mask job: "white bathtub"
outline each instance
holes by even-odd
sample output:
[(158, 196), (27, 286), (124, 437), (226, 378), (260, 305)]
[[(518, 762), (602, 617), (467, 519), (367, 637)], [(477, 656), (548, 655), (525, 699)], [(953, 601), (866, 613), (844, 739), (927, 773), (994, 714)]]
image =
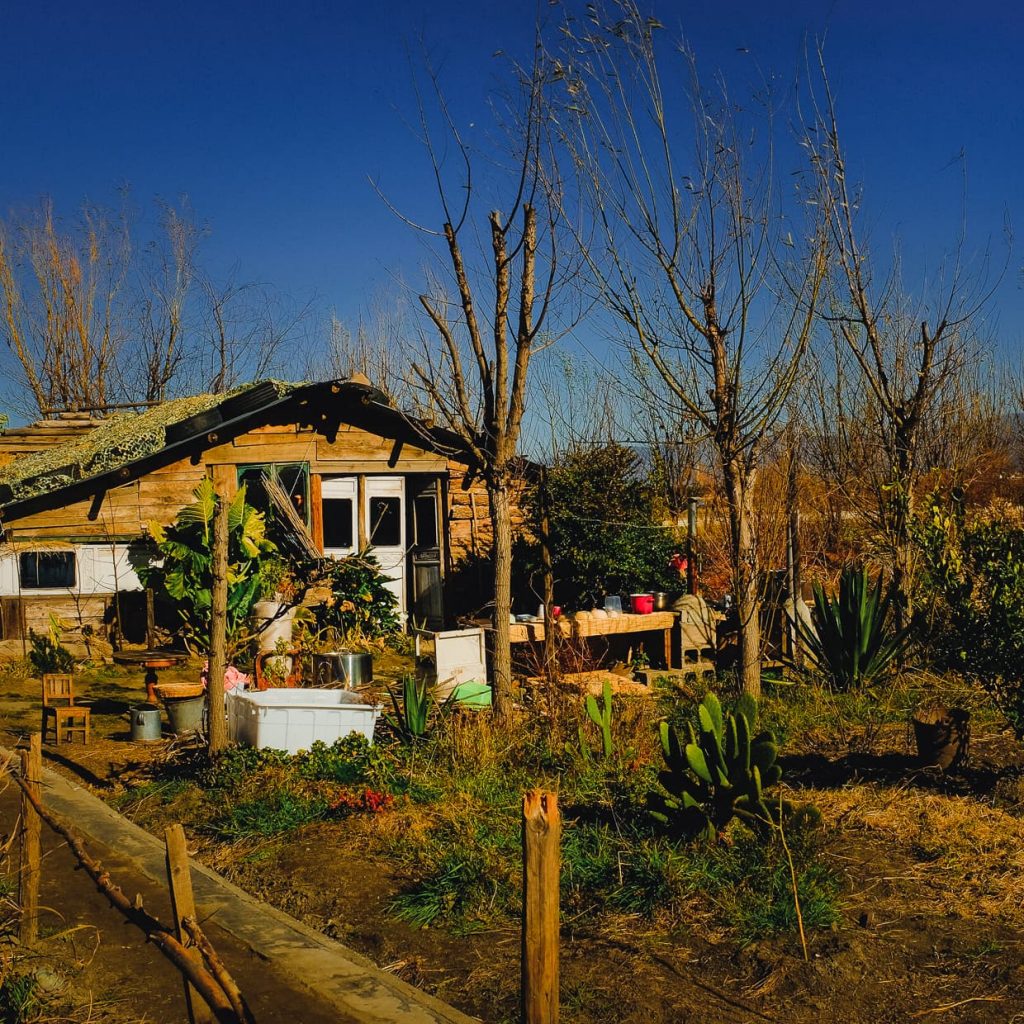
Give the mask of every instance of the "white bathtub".
[(321, 741), (329, 745), (352, 732), (362, 734), (372, 744), (374, 728), (382, 706), (366, 703), (358, 695), (348, 691), (292, 688), (276, 688), (263, 691), (231, 692), (227, 693), (228, 733), (230, 739), (250, 746), (283, 750), (291, 754), (310, 749), (314, 742)]

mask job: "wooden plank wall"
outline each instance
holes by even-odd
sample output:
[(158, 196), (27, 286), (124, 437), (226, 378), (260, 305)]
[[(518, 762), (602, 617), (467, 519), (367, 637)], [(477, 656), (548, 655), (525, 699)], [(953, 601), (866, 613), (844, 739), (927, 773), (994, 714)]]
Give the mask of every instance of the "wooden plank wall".
[(291, 425), (261, 427), (206, 451), (198, 463), (182, 460), (106, 492), (101, 504), (86, 500), (9, 523), (18, 541), (34, 539), (71, 539), (83, 542), (140, 536), (150, 521), (168, 525), (182, 506), (188, 503), (201, 478), (218, 465), (240, 465), (276, 462), (309, 462), (313, 474), (445, 472), (445, 458), (408, 445), (402, 445), (354, 427), (342, 426), (333, 442), (315, 432)]

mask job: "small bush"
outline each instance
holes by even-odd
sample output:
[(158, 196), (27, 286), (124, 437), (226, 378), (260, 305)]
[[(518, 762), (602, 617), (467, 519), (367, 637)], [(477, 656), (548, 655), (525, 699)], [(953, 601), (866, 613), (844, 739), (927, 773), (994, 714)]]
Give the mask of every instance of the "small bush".
[(814, 586), (813, 631), (798, 618), (795, 622), (805, 649), (806, 661), (821, 674), (835, 691), (842, 692), (870, 687), (896, 663), (907, 650), (912, 638), (910, 625), (899, 630), (894, 624), (895, 586), (884, 592), (880, 576), (873, 588), (866, 568), (845, 568), (840, 577), (838, 595), (830, 598), (818, 582)]
[(35, 979), (30, 974), (18, 975), (8, 972), (0, 983), (0, 1020), (6, 1024), (27, 1024), (34, 1016), (40, 1005), (37, 995)]
[(390, 786), (397, 774), (394, 762), (383, 748), (371, 747), (363, 737), (353, 733), (329, 745), (317, 741), (310, 750), (291, 755), (281, 751), (238, 746), (225, 749), (199, 771), (200, 785), (216, 793), (229, 808), (209, 825), (211, 833), (224, 841), (283, 834), (315, 820), (357, 812), (376, 812), (389, 808), (394, 801)]
[(31, 628), (29, 632), (30, 649), (28, 657), (33, 673), (38, 676), (51, 673), (72, 673), (75, 666), (74, 658), (70, 651), (60, 643), (59, 635), (36, 634)]
[(322, 797), (306, 797), (285, 791), (280, 791), (263, 797), (241, 802), (229, 807), (225, 815), (211, 825), (211, 831), (217, 838), (228, 841), (274, 836), (286, 833), (325, 816), (329, 808), (328, 802)]
[(399, 895), (391, 903), (392, 911), (397, 918), (419, 927), (431, 926), (440, 920), (462, 922), (470, 911), (480, 909), (486, 876), (482, 860), (471, 852), (451, 851), (440, 859), (428, 875), (407, 892)]
[(968, 522), (962, 504), (955, 502), (950, 510), (943, 510), (937, 500), (932, 503), (928, 517), (918, 528), (918, 540), (924, 556), (926, 591), (932, 602), (931, 647), (942, 667), (955, 668), (984, 686), (1019, 738), (1024, 738), (1024, 530), (1002, 519)]

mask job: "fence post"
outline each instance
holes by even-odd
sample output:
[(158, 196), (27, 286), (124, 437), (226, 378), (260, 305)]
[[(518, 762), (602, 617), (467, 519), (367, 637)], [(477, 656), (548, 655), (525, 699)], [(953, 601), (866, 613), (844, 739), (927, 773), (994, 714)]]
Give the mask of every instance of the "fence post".
[(521, 994), (523, 1024), (557, 1024), (559, 1013), (559, 937), (560, 819), (556, 793), (532, 789), (524, 795), (523, 812), (524, 899), (523, 912)]
[[(173, 824), (165, 829), (167, 874), (177, 938), (183, 946), (192, 946), (192, 940), (183, 924), (184, 918), (196, 918), (185, 834), (181, 824)], [(204, 1000), (186, 978), (184, 982), (185, 1000), (190, 1024), (215, 1024), (216, 1019)], [(194, 958), (200, 959), (193, 953)]]
[[(38, 937), (38, 922), (39, 888), (41, 865), (40, 844), (41, 820), (24, 792), (21, 798), (21, 831), (19, 881), (19, 902), (21, 910), (19, 937), (22, 943), (28, 946), (34, 945)], [(42, 772), (41, 759), (41, 734), (33, 733), (30, 737), (30, 749), (20, 751), (21, 776), (35, 796), (41, 799), (40, 785)]]

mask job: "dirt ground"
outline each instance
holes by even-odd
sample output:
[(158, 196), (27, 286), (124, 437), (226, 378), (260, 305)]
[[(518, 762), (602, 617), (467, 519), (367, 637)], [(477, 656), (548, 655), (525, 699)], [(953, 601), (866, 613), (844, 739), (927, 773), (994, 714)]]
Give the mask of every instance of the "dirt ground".
[[(60, 839), (44, 826), (42, 833), (40, 944), (30, 953), (10, 945), (9, 952), (17, 955), (12, 970), (36, 975), (40, 993), (53, 1003), (39, 1011), (45, 1021), (73, 1021), (91, 1024), (180, 1024), (186, 1013), (181, 977), (155, 947), (145, 942), (143, 934), (123, 919), (99, 893)], [(296, 1020), (313, 1024), (338, 1024), (338, 1011), (321, 1006), (302, 986), (291, 987), (252, 950), (210, 921), (206, 923), (207, 934), (241, 987), (257, 1020), (264, 1024), (294, 1024)], [(145, 907), (165, 922), (172, 918), (167, 894), (116, 852), (92, 841), (89, 848), (127, 894), (141, 896)], [(8, 835), (18, 816), (18, 790), (8, 782), (0, 793), (0, 828)], [(7, 884), (16, 893), (16, 865), (8, 865)]]
[[(976, 729), (968, 768), (952, 778), (915, 770), (903, 728), (889, 727), (875, 736), (870, 752), (857, 753), (827, 737), (812, 738), (785, 759), (786, 777), (822, 810), (826, 830), (826, 857), (845, 875), (842, 922), (832, 931), (811, 935), (809, 963), (791, 937), (739, 948), (728, 936), (656, 933), (641, 919), (619, 918), (598, 928), (588, 921), (565, 921), (562, 950), (562, 1020), (722, 1024), (766, 1020), (795, 1024), (893, 1024), (912, 1021), (993, 1024), (1024, 1021), (1024, 783), (1024, 759), (1020, 746), (991, 727)], [(388, 862), (367, 855), (369, 819), (309, 825), (284, 839), (264, 842), (241, 857), (230, 847), (207, 844), (202, 859), (246, 889), (367, 955), (379, 965), (492, 1024), (515, 1020), (519, 938), (516, 927), (454, 935), (442, 929), (416, 929), (388, 915), (388, 903), (407, 881)], [(144, 747), (129, 742), (125, 707), (144, 695), (139, 675), (112, 670), (90, 687), (97, 738), (91, 746), (47, 747), (45, 760), (105, 796), (132, 765), (167, 755), (168, 741)], [(156, 1013), (149, 960), (114, 957), (105, 981), (102, 966), (118, 932), (117, 922), (104, 926), (93, 991), (127, 1000), (124, 1011)], [(36, 683), (0, 680), (0, 737), (9, 744), (38, 722)], [(146, 797), (122, 804), (123, 813), (155, 828), (160, 815), (147, 814)], [(86, 940), (76, 931), (75, 949)]]

